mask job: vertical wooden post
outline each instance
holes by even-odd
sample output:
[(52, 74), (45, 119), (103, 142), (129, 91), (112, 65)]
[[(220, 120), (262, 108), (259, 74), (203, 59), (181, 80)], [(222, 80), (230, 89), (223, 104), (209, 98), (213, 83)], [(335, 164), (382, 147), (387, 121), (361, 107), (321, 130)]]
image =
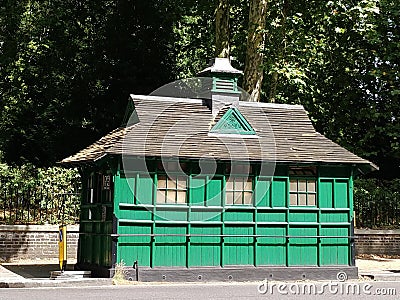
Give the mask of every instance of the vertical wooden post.
[(64, 272), (66, 267), (67, 261), (67, 226), (65, 225), (60, 225), (59, 228), (59, 263), (61, 272)]

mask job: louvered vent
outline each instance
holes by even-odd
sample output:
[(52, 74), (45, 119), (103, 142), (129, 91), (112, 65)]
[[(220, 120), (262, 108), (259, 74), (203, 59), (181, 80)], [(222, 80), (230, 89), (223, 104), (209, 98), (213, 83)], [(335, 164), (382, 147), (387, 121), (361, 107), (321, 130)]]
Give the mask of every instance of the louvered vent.
[(231, 80), (217, 79), (215, 85), (215, 90), (222, 91), (234, 91), (235, 89), (234, 82)]

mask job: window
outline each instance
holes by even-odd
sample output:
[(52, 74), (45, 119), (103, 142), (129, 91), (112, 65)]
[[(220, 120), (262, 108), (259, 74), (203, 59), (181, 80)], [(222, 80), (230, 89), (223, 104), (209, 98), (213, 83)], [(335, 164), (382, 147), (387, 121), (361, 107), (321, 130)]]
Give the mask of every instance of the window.
[(172, 203), (185, 204), (187, 195), (187, 181), (185, 176), (176, 176), (158, 175), (157, 198), (157, 203), (161, 204)]
[(290, 206), (316, 206), (316, 179), (296, 179), (290, 178)]
[(226, 164), (225, 174), (227, 174), (226, 185), (226, 205), (252, 205), (253, 185), (253, 181), (250, 175), (252, 171), (251, 163), (236, 163), (234, 162), (230, 164)]
[(253, 191), (252, 186), (252, 178), (235, 176), (232, 176), (227, 179), (226, 186), (226, 204), (229, 205), (242, 205), (240, 204), (251, 205), (252, 203), (252, 195)]
[(186, 163), (177, 161), (161, 161), (158, 163), (157, 192), (156, 203), (161, 204), (183, 204), (187, 203), (187, 175), (185, 174), (188, 168)]

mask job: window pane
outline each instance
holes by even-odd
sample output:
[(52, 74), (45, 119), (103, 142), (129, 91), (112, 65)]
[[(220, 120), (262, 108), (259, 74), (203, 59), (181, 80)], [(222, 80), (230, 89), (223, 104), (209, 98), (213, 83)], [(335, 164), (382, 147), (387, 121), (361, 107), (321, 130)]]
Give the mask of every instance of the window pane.
[(252, 193), (250, 192), (244, 192), (244, 204), (252, 204)]
[(304, 192), (306, 192), (307, 181), (305, 180), (300, 180), (299, 179), (298, 184), (299, 191)]
[(237, 191), (242, 191), (243, 189), (243, 187), (244, 183), (242, 178), (236, 178), (234, 186), (234, 190)]
[(226, 190), (231, 191), (233, 191), (233, 185), (234, 183), (232, 179), (229, 179), (226, 183)]
[(233, 192), (226, 192), (226, 204), (229, 205), (233, 205)]
[(187, 184), (186, 177), (181, 176), (179, 177), (178, 178), (178, 189), (181, 189), (186, 190), (187, 188)]
[(297, 192), (297, 180), (290, 180), (290, 192)]
[(242, 198), (243, 194), (240, 192), (238, 193), (237, 191), (234, 195), (234, 204), (243, 204), (243, 200)]
[(307, 205), (307, 194), (299, 194), (298, 197), (299, 198), (298, 205), (302, 205), (303, 206)]
[(294, 206), (297, 205), (297, 194), (295, 194), (291, 193), (290, 196), (290, 205)]
[(172, 176), (168, 176), (167, 181), (167, 189), (176, 189), (177, 185), (177, 177)]
[(317, 205), (316, 204), (316, 194), (308, 194), (308, 205), (313, 206)]
[(161, 189), (165, 189), (167, 187), (166, 176), (158, 176), (158, 188)]
[(186, 203), (186, 191), (178, 191), (177, 194), (177, 203)]
[(308, 181), (307, 184), (308, 192), (315, 192), (316, 190), (316, 183), (313, 179), (312, 181)]
[(157, 191), (157, 200), (156, 198), (157, 203), (165, 203), (165, 192), (161, 191)]
[(176, 197), (177, 195), (176, 190), (167, 190), (166, 193), (167, 197), (166, 202), (169, 203), (176, 203)]
[(244, 189), (244, 190), (251, 191), (252, 189), (252, 180), (251, 178), (247, 178), (247, 181), (243, 184), (245, 184)]

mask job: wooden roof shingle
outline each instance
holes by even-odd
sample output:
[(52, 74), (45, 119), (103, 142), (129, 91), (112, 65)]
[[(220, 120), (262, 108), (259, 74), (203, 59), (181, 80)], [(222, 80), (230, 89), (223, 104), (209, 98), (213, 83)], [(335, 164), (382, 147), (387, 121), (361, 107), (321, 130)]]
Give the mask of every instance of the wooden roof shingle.
[(61, 164), (71, 164), (93, 162), (107, 155), (118, 155), (164, 157), (179, 157), (191, 159), (210, 158), (220, 160), (269, 161), (300, 164), (307, 163), (333, 163), (362, 165), (370, 169), (378, 168), (370, 162), (357, 156), (315, 131), (307, 113), (301, 105), (291, 105), (248, 102), (239, 101), (237, 108), (256, 131), (256, 136), (244, 136), (232, 134), (221, 135), (209, 133), (210, 128), (215, 122), (210, 109), (204, 104), (203, 100), (152, 96), (143, 96), (131, 95), (139, 122), (127, 127), (116, 129), (93, 144), (73, 155), (62, 160)]

